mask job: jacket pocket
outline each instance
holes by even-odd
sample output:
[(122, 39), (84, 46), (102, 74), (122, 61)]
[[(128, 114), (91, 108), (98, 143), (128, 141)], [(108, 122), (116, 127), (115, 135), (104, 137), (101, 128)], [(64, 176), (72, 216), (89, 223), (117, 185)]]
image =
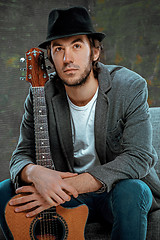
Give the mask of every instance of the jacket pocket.
[(124, 123), (122, 119), (119, 119), (114, 129), (112, 130), (107, 132), (107, 142), (112, 152), (113, 152), (117, 153), (122, 151), (123, 134), (124, 127)]

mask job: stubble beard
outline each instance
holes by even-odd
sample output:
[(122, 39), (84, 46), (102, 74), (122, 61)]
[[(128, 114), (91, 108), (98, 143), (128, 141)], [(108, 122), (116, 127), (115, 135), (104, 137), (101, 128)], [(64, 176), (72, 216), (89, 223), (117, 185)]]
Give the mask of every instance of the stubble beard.
[[(91, 54), (89, 62), (83, 73), (81, 75), (76, 81), (75, 79), (73, 83), (70, 83), (65, 79), (60, 78), (64, 85), (68, 86), (69, 87), (78, 87), (84, 85), (87, 81), (90, 75), (92, 68), (92, 56)], [(57, 71), (56, 71), (56, 67), (55, 70), (57, 74), (58, 75)]]
[(61, 79), (64, 85), (68, 86), (69, 87), (78, 87), (84, 85), (86, 83), (89, 76), (91, 72), (92, 68), (91, 64), (90, 67), (91, 68), (86, 68), (84, 72), (81, 74), (80, 78), (75, 81), (73, 82), (75, 83), (70, 83), (63, 79)]

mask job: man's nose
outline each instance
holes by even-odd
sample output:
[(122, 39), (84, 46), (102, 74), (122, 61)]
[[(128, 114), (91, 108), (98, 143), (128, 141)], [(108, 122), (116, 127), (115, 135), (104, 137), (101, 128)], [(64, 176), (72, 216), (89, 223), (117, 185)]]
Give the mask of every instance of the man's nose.
[(63, 59), (64, 63), (68, 63), (73, 62), (73, 55), (71, 51), (72, 50), (66, 49), (65, 48), (64, 55)]

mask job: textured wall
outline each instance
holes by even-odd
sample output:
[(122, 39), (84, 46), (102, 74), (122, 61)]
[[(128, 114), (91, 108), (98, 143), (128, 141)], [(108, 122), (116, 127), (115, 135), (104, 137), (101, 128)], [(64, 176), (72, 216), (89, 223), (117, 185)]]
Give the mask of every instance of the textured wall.
[(59, 7), (63, 7), (75, 5), (82, 5), (86, 7), (90, 10), (95, 26), (97, 30), (106, 32), (107, 37), (104, 41), (104, 51), (102, 57), (102, 61), (108, 64), (117, 64), (125, 66), (136, 71), (147, 79), (149, 90), (149, 102), (150, 106), (160, 106), (160, 100), (160, 34), (159, 28), (160, 20), (160, 2), (156, 0), (132, 1), (134, 0), (91, 0), (85, 1), (64, 0), (60, 1), (54, 0), (26, 0), (0, 0), (0, 74), (0, 87), (1, 91), (0, 98), (0, 161), (1, 165), (0, 172), (0, 181), (9, 176), (8, 166), (11, 154), (15, 147), (18, 139), (20, 122), (23, 112), (23, 103), (28, 91), (29, 84), (27, 82), (18, 80), (21, 74), (19, 70), (20, 67), (19, 58), (24, 56), (25, 51), (37, 46), (40, 42), (44, 40), (46, 36), (46, 29), (48, 14), (52, 8)]

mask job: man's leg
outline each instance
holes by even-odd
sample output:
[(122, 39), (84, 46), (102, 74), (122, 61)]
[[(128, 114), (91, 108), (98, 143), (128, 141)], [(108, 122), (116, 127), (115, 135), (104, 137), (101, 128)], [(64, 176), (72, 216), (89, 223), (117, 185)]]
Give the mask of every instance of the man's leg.
[(15, 194), (15, 192), (12, 184), (10, 179), (8, 179), (0, 183), (0, 224), (3, 232), (6, 238), (7, 239), (11, 240), (12, 238), (11, 234), (6, 223), (4, 214), (5, 210), (5, 207), (7, 203)]
[(111, 240), (145, 240), (147, 231), (147, 216), (152, 204), (153, 197), (150, 189), (144, 182), (140, 180), (129, 179), (127, 180), (123, 180), (116, 184), (114, 188), (108, 193), (106, 192), (99, 194), (93, 193), (91, 194), (93, 198), (93, 203), (90, 207), (91, 211), (90, 212), (94, 213), (94, 217), (97, 221), (101, 221), (106, 224), (106, 228), (110, 222), (112, 226)]
[(116, 184), (115, 188), (112, 190), (111, 199), (111, 205), (114, 219), (113, 224), (112, 235), (111, 239), (116, 240), (120, 239), (121, 240), (145, 240), (147, 232), (147, 216), (152, 204), (152, 199), (153, 199), (151, 191), (147, 185), (143, 181), (139, 180), (135, 180), (129, 179), (131, 180), (123, 180)]
[(77, 199), (72, 198), (71, 202), (67, 202), (63, 205), (66, 207), (71, 207), (79, 205), (81, 202), (87, 205), (89, 209), (89, 221), (94, 222), (102, 222), (108, 225), (112, 224), (111, 240), (145, 240), (147, 231), (147, 216), (152, 204), (153, 197), (151, 191), (147, 185), (143, 181), (139, 180), (131, 179), (126, 179), (128, 180), (123, 180), (116, 184), (114, 188), (108, 194), (107, 192), (101, 193), (88, 193), (80, 195)]

